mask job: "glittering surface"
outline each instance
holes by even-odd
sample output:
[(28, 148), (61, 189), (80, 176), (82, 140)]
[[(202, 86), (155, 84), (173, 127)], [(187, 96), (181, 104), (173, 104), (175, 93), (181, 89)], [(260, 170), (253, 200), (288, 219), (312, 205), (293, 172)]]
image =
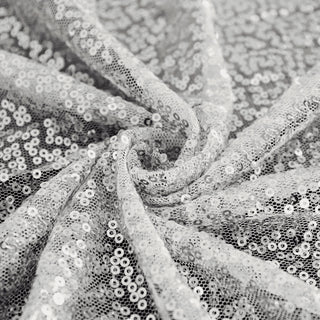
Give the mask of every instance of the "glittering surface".
[(185, 320), (313, 320), (320, 319), (320, 119), (320, 1), (271, 0), (0, 0), (0, 320), (18, 319), (25, 320), (156, 320), (160, 319)]

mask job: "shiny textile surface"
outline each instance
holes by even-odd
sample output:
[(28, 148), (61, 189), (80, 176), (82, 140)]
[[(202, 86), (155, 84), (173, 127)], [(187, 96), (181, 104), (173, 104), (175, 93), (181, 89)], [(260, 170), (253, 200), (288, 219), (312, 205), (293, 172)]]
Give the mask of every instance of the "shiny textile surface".
[(203, 320), (320, 319), (320, 63), (320, 1), (275, 0), (0, 0), (0, 319), (42, 320), (110, 320), (119, 319), (142, 320), (169, 319)]

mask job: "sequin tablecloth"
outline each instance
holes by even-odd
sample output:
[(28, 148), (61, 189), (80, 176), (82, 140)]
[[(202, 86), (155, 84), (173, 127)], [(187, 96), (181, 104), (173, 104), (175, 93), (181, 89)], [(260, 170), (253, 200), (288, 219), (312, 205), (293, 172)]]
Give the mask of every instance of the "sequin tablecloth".
[(7, 320), (211, 320), (320, 320), (320, 81), (320, 0), (39, 0), (0, 0), (0, 320)]

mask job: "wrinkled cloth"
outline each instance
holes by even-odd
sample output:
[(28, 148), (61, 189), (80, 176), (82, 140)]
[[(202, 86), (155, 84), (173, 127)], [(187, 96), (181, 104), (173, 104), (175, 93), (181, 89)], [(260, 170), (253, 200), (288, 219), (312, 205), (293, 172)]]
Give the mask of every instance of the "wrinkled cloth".
[(261, 320), (320, 320), (320, 63), (320, 5), (319, 1), (244, 0), (0, 0), (0, 319), (43, 320), (113, 320), (117, 319), (140, 320), (172, 319), (177, 320)]

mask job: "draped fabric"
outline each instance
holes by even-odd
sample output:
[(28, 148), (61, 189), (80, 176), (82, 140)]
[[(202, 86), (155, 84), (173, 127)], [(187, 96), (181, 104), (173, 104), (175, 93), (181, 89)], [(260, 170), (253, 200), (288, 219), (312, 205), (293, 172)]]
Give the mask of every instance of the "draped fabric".
[(218, 320), (311, 320), (320, 318), (320, 65), (320, 1), (277, 0), (0, 0), (0, 319), (47, 320), (154, 320), (159, 319)]

